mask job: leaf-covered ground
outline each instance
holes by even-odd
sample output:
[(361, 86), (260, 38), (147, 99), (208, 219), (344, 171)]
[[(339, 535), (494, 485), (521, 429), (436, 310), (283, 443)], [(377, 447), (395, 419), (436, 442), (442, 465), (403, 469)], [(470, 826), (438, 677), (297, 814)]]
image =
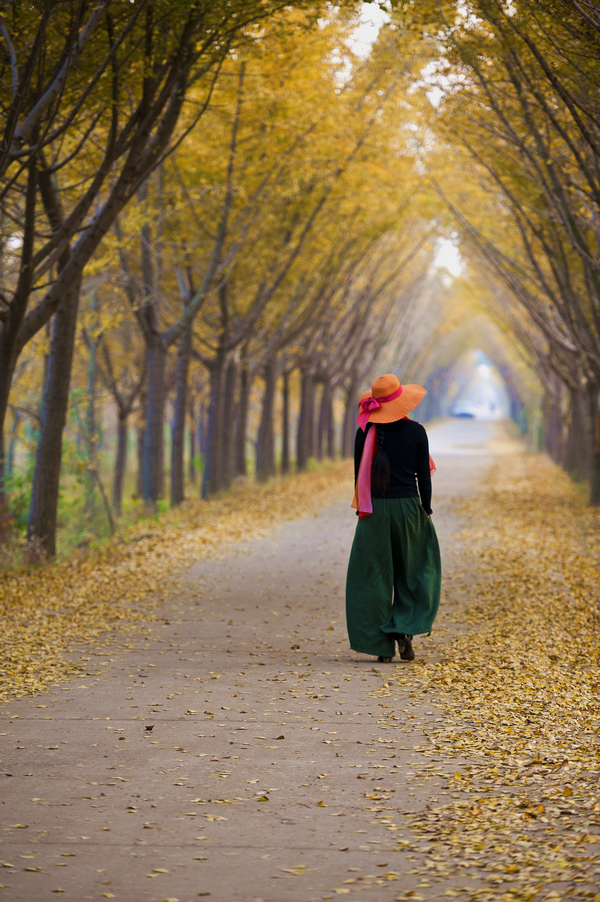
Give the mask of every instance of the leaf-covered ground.
[[(463, 878), (444, 895), (485, 900), (600, 900), (600, 606), (600, 516), (589, 508), (565, 475), (541, 458), (523, 455), (498, 460), (478, 495), (460, 505), (467, 525), (463, 536), (464, 572), (454, 583), (454, 596), (466, 599), (454, 621), (455, 638), (443, 648), (443, 661), (397, 670), (397, 685), (443, 705), (443, 722), (427, 729), (432, 761), (458, 759), (455, 773), (444, 790), (430, 800), (429, 811), (411, 822), (420, 839), (414, 848), (426, 853), (425, 867), (416, 871), (423, 876)], [(398, 898), (420, 899), (418, 891)]]
[(351, 464), (345, 461), (316, 472), (304, 473), (270, 485), (242, 488), (211, 501), (191, 500), (152, 523), (146, 522), (129, 530), (126, 536), (80, 558), (20, 573), (9, 573), (0, 580), (0, 617), (2, 624), (0, 643), (0, 700), (32, 693), (81, 670), (82, 661), (77, 658), (83, 646), (114, 643), (117, 628), (120, 639), (139, 622), (151, 619), (156, 601), (177, 584), (178, 572), (209, 555), (224, 554), (236, 543), (260, 538), (286, 520), (312, 515), (324, 506), (337, 500), (351, 482)]
[[(378, 671), (383, 683), (368, 693), (391, 712), (376, 722), (399, 728), (401, 736), (424, 730), (427, 744), (413, 747), (417, 777), (406, 773), (407, 789), (430, 786), (424, 814), (407, 814), (386, 789), (365, 791), (372, 832), (378, 843), (382, 828), (413, 863), (408, 871), (361, 876), (354, 860), (347, 882), (359, 894), (393, 879), (401, 881), (392, 898), (405, 901), (441, 896), (490, 901), (600, 902), (600, 747), (599, 660), (600, 519), (561, 472), (538, 457), (513, 454), (499, 459), (478, 494), (458, 504), (465, 523), (460, 567), (450, 568), (445, 584), (446, 612), (434, 641), (418, 645), (441, 649), (441, 657)], [(192, 502), (153, 525), (140, 525), (127, 539), (77, 561), (6, 578), (2, 584), (3, 648), (3, 689), (6, 695), (24, 695), (62, 678), (81, 666), (74, 659), (83, 646), (104, 648), (138, 624), (156, 616), (155, 599), (176, 588), (177, 573), (193, 561), (228, 550), (239, 540), (258, 538), (281, 521), (309, 514), (346, 493), (351, 470), (346, 462), (321, 473), (304, 475), (270, 487), (244, 490), (210, 503)], [(403, 716), (390, 699), (409, 697), (412, 705)], [(324, 706), (318, 687), (311, 684), (309, 697)], [(421, 721), (417, 714), (427, 706), (435, 718)], [(391, 738), (384, 735), (372, 741), (389, 749)], [(332, 738), (322, 748), (334, 749)]]

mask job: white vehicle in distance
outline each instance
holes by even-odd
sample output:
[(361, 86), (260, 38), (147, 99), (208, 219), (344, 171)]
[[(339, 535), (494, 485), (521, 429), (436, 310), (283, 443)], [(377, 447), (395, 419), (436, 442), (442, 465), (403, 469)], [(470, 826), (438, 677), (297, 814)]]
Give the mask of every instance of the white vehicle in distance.
[(469, 401), (460, 401), (453, 404), (450, 409), (450, 416), (460, 418), (475, 418), (479, 412), (478, 406)]

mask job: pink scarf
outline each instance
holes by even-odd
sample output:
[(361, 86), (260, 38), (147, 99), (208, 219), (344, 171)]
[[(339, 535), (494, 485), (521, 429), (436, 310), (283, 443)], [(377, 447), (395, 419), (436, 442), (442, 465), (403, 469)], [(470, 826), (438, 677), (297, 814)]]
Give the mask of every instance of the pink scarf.
[[(376, 427), (374, 426), (368, 431), (362, 454), (354, 496), (351, 506), (359, 512), (359, 519), (369, 515), (373, 512), (371, 493), (371, 476), (373, 459), (375, 455), (376, 437)], [(432, 475), (436, 470), (436, 466), (430, 454), (429, 458), (430, 472)], [(407, 416), (402, 419), (409, 419)]]

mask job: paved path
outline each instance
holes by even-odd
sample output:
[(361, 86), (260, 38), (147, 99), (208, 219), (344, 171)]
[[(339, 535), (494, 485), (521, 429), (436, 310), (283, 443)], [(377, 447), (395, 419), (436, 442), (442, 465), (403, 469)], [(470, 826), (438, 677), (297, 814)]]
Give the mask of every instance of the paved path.
[[(189, 901), (205, 896), (216, 902), (306, 902), (346, 895), (376, 902), (391, 900), (416, 887), (411, 860), (402, 850), (403, 812), (422, 809), (443, 777), (423, 785), (416, 775), (424, 763), (421, 724), (440, 716), (437, 708), (398, 694), (380, 697), (390, 668), (348, 650), (343, 607), (345, 570), (356, 520), (347, 502), (324, 510), (319, 517), (287, 523), (275, 538), (259, 541), (228, 557), (195, 565), (180, 596), (165, 601), (162, 625), (143, 634), (130, 649), (91, 657), (88, 676), (42, 695), (9, 703), (2, 710), (0, 745), (1, 899), (37, 902), (60, 895), (75, 902), (113, 898), (119, 902)], [(442, 545), (446, 578), (445, 609), (454, 602), (448, 594), (456, 548), (451, 498), (474, 490), (489, 461), (485, 446), (491, 427), (481, 423), (451, 420), (431, 430), (431, 445), (439, 469), (434, 478), (434, 518)], [(416, 643), (417, 657), (434, 656), (444, 636), (442, 609), (438, 634)], [(390, 819), (374, 818), (368, 796), (385, 801)], [(432, 898), (450, 885), (443, 881), (416, 889), (422, 898)]]

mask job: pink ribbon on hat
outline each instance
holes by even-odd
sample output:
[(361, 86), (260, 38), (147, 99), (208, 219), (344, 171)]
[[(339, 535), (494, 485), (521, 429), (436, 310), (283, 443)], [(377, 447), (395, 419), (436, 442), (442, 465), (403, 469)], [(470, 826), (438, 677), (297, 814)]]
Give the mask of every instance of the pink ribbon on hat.
[(357, 418), (357, 423), (360, 428), (365, 431), (371, 413), (381, 408), (382, 404), (392, 401), (401, 396), (403, 392), (403, 388), (401, 384), (398, 389), (389, 395), (378, 398), (370, 397), (363, 399), (359, 402), (360, 413)]

